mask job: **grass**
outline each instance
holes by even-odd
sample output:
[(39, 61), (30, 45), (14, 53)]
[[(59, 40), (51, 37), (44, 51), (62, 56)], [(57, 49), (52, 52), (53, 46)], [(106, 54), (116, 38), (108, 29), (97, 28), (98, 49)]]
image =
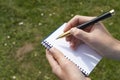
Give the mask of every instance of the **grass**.
[[(111, 9), (115, 9), (116, 11), (116, 15), (112, 17), (112, 18), (105, 21), (104, 22), (104, 23), (107, 28), (115, 38), (120, 39), (120, 34), (119, 36), (120, 30), (119, 25), (120, 17), (119, 19), (120, 14), (120, 10), (119, 5), (120, 5), (120, 1), (116, 0), (99, 0), (101, 1), (93, 0), (43, 0), (0, 0), (0, 80), (57, 80), (56, 76), (52, 75), (51, 69), (45, 57), (45, 51), (44, 47), (40, 44), (41, 41), (53, 31), (65, 22), (69, 21), (74, 15), (79, 15), (94, 16), (98, 15), (103, 12)], [(90, 77), (94, 80), (119, 80), (120, 78), (119, 73), (120, 75), (120, 62), (118, 61), (107, 59), (104, 58), (94, 70), (91, 74)]]

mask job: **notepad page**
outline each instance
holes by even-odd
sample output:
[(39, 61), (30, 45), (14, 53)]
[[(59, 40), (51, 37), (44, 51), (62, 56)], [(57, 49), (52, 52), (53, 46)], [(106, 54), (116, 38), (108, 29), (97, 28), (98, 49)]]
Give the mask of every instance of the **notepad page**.
[(87, 75), (91, 74), (90, 73), (101, 59), (102, 57), (98, 54), (92, 49), (87, 45), (86, 44), (82, 44), (79, 46), (78, 47), (76, 50), (72, 50), (70, 47), (70, 46), (68, 42), (66, 42), (65, 38), (62, 38), (57, 40), (55, 39), (59, 36), (58, 35), (62, 34), (66, 24), (64, 24), (54, 32), (48, 37), (43, 41), (45, 41), (50, 42), (48, 43), (52, 45), (59, 50), (70, 60), (77, 65), (80, 70)]

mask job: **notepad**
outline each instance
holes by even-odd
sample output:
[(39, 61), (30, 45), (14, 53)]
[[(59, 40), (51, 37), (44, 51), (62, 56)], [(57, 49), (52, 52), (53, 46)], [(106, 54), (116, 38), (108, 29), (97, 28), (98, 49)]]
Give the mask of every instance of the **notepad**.
[(57, 37), (61, 34), (62, 34), (65, 27), (66, 23), (65, 23), (61, 26), (51, 34), (45, 39), (40, 43), (43, 45), (48, 49), (51, 49), (49, 48), (54, 47), (61, 51), (65, 56), (65, 57), (71, 61), (75, 64), (76, 64), (76, 65), (84, 74), (88, 76), (92, 71), (98, 63), (102, 58), (99, 54), (88, 46), (89, 45), (83, 44), (79, 45), (76, 50), (72, 50), (70, 47), (70, 44), (67, 42), (66, 42), (65, 38), (58, 39), (56, 40)]

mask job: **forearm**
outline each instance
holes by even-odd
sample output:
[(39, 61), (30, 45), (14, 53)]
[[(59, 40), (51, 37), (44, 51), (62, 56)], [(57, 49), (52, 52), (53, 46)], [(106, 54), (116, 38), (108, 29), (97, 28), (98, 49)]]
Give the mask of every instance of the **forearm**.
[(120, 60), (120, 41), (116, 40), (116, 45), (114, 47), (114, 52), (112, 56), (114, 56), (111, 58), (115, 59)]
[(93, 42), (92, 46), (97, 52), (101, 54), (101, 56), (108, 58), (119, 60), (120, 60), (120, 41), (112, 37), (107, 36), (105, 37), (106, 39), (105, 38), (103, 42), (102, 39), (104, 38), (97, 40), (94, 44)]
[[(104, 49), (104, 57), (111, 58), (112, 59), (120, 60), (120, 41), (116, 39), (113, 38), (112, 41), (108, 41), (108, 42), (111, 42), (109, 43), (110, 45), (107, 45), (108, 48), (106, 48)], [(108, 40), (110, 40), (108, 39)], [(111, 43), (111, 44), (110, 43)]]

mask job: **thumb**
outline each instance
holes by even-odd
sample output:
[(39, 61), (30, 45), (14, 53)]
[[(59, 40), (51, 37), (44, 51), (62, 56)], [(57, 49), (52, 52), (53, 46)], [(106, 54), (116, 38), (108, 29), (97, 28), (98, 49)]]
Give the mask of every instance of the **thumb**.
[(76, 28), (72, 28), (70, 31), (71, 34), (78, 39), (79, 39), (85, 42), (89, 40), (90, 38), (90, 34), (89, 33), (75, 27)]

